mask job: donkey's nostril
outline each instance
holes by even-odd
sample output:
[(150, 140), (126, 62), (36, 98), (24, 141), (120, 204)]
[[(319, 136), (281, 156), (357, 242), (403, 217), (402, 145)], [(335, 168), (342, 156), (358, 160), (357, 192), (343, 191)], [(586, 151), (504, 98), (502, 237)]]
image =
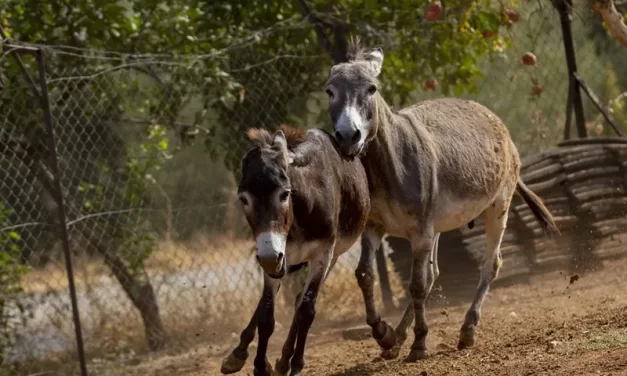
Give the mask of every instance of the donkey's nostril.
[(260, 258), (257, 254), (256, 256), (257, 262), (260, 263), (261, 263), (261, 259)]
[(335, 139), (336, 137), (337, 141), (341, 141), (342, 140), (342, 136), (340, 132), (339, 131), (335, 131)]
[(360, 139), (361, 135), (361, 131), (358, 129), (357, 129), (351, 138), (353, 142), (354, 141), (358, 141)]
[(277, 264), (280, 265), (282, 264), (283, 259), (284, 255), (281, 253), (277, 255)]

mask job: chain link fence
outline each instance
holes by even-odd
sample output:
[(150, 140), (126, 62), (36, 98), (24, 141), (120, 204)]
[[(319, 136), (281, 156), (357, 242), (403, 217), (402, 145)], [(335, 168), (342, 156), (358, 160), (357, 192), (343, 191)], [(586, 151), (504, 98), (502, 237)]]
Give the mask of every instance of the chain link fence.
[[(186, 349), (196, 344), (222, 343), (245, 326), (260, 294), (262, 276), (253, 256), (254, 245), (236, 199), (239, 161), (249, 146), (244, 133), (251, 126), (274, 127), (281, 123), (328, 128), (325, 96), (322, 86), (331, 63), (326, 55), (297, 56), (259, 49), (250, 40), (223, 53), (199, 56), (133, 55), (58, 46), (40, 46), (46, 55), (45, 76), (56, 133), (56, 150), (60, 173), (55, 175), (50, 161), (55, 151), (48, 148), (42, 108), (11, 53), (5, 53), (0, 61), (4, 73), (0, 113), (0, 245), (3, 259), (0, 288), (2, 372), (29, 374), (75, 363), (75, 338), (57, 208), (60, 195), (64, 200), (85, 350), (88, 358), (124, 359), (139, 351), (169, 347)], [(481, 64), (482, 77), (477, 94), (458, 94), (488, 105), (505, 121), (523, 155), (547, 149), (563, 138), (568, 79), (557, 13), (547, 5), (522, 14), (533, 27), (516, 25), (508, 31), (512, 47)], [(594, 50), (586, 33), (593, 27), (582, 16), (573, 18), (580, 73), (606, 105), (627, 89), (627, 69), (618, 52), (611, 49)], [(337, 265), (321, 294), (316, 323), (340, 323), (363, 316), (361, 295), (352, 275), (359, 255), (358, 243)], [(289, 315), (305, 271), (287, 277), (278, 310), (285, 316)], [(590, 104), (586, 109), (589, 131), (599, 135), (607, 132)], [(392, 292), (401, 300), (405, 290), (400, 279), (389, 264)], [(619, 123), (625, 124), (627, 109), (618, 99), (611, 106)], [(31, 56), (20, 55), (29, 74), (37, 78), (37, 63)], [(441, 96), (416, 84), (415, 100)], [(521, 65), (521, 57), (529, 51), (537, 57), (535, 66)], [(56, 178), (62, 185), (60, 194), (53, 188)]]

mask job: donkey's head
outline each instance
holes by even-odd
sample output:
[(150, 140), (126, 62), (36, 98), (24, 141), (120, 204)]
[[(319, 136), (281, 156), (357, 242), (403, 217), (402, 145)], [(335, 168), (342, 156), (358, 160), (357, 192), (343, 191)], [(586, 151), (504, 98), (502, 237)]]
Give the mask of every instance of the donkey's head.
[(246, 154), (242, 162), (242, 177), (238, 188), (239, 198), (244, 208), (246, 217), (257, 242), (257, 260), (264, 271), (273, 278), (282, 278), (285, 274), (287, 269), (285, 253), (288, 232), (292, 224), (293, 218), (290, 195), (291, 191), (291, 185), (287, 173), (289, 162), (289, 156), (285, 134), (280, 130), (272, 135), (267, 131), (262, 129), (249, 129), (248, 134), (249, 139), (257, 145)]
[(337, 64), (333, 66), (326, 84), (326, 92), (329, 98), (329, 110), (334, 128), (334, 135), (340, 146), (342, 153), (348, 156), (356, 156), (362, 151), (367, 141), (373, 138), (376, 133), (377, 124), (373, 119), (376, 115), (376, 99), (378, 87), (378, 82), (377, 78), (381, 71), (384, 56), (382, 49), (376, 48), (369, 51), (361, 51), (356, 44), (348, 62)]

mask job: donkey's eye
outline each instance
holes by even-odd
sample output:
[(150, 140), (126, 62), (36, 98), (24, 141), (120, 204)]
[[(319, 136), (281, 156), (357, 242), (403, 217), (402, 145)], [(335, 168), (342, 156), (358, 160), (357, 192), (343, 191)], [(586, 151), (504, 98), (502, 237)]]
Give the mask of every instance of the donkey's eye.
[(329, 98), (333, 98), (334, 96), (333, 92), (329, 89), (326, 89), (325, 91), (329, 97)]
[(245, 206), (248, 206), (249, 202), (247, 198), (244, 196), (240, 196), (239, 199), (241, 203)]
[(377, 90), (376, 86), (374, 85), (372, 85), (368, 87), (367, 92), (369, 95), (373, 95)]
[(290, 191), (285, 190), (287, 191), (283, 191), (279, 197), (280, 201), (283, 202), (287, 201), (288, 197), (289, 199)]

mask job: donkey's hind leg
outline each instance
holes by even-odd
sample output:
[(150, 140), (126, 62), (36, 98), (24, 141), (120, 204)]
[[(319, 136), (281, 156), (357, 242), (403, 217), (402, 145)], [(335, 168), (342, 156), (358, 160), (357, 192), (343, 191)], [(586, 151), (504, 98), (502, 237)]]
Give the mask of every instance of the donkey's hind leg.
[(435, 282), (438, 278), (440, 273), (439, 268), (438, 261), (438, 257), (439, 241), (440, 233), (436, 233), (435, 240), (431, 256), (432, 274), (433, 282)]
[(458, 346), (459, 350), (473, 346), (475, 342), (476, 329), (479, 323), (482, 304), (489, 290), (490, 285), (497, 276), (502, 263), (500, 248), (508, 217), (508, 211), (511, 199), (511, 194), (506, 197), (499, 196), (494, 203), (487, 208), (484, 212), (484, 216), (487, 248), (483, 260), (480, 271), (480, 277), (475, 296), (471, 305), (466, 314), (464, 322), (460, 331), (460, 336)]
[(363, 296), (366, 312), (366, 319), (367, 323), (372, 329), (372, 334), (379, 346), (385, 350), (391, 349), (396, 344), (396, 336), (392, 327), (383, 320), (377, 310), (374, 298), (374, 286), (375, 278), (373, 268), (373, 263), (375, 258), (375, 254), (381, 245), (382, 235), (378, 233), (368, 226), (362, 234), (361, 246), (361, 253), (358, 265), (355, 271), (355, 275)]
[[(414, 319), (415, 313), (411, 299), (408, 303), (403, 315), (395, 330), (396, 338), (396, 345), (391, 349), (385, 350), (381, 353), (381, 357), (389, 360), (397, 358), (400, 352), (401, 347), (407, 339), (407, 331)], [(427, 279), (427, 284), (432, 285), (439, 276), (439, 271), (437, 258), (440, 233), (436, 233), (434, 243), (431, 252), (430, 266), (428, 270)]]

